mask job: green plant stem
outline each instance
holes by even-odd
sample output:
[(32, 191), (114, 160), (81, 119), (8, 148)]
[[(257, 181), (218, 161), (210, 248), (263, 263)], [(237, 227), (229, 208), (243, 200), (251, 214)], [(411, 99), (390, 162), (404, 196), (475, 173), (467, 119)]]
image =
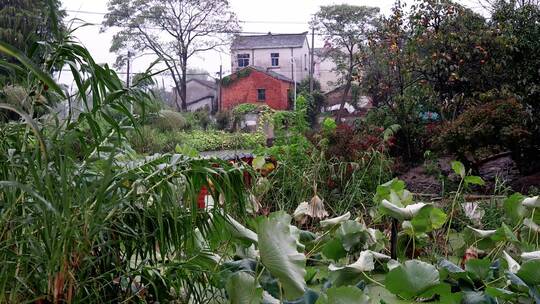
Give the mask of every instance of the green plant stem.
[(447, 229), (445, 245), (446, 249), (446, 253), (445, 254), (446, 258), (448, 258), (448, 249), (449, 237), (452, 223), (454, 215), (455, 205), (459, 196), (461, 195), (462, 187), (464, 180), (464, 178), (462, 178), (459, 183), (457, 191), (454, 197), (452, 202), (450, 216)]

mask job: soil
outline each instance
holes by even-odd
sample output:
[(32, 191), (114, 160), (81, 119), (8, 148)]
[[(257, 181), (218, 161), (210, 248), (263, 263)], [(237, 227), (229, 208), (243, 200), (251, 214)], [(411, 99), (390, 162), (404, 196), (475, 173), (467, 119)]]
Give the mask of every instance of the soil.
[[(540, 189), (540, 172), (536, 172), (525, 176), (521, 174), (516, 164), (509, 154), (504, 153), (499, 155), (495, 155), (476, 164), (477, 172), (476, 174), (483, 178), (486, 183), (484, 187), (473, 189), (473, 192), (485, 194), (493, 194), (496, 186), (510, 187), (513, 191), (520, 192), (524, 194), (536, 194)], [(442, 191), (442, 183), (438, 176), (447, 176), (449, 181), (458, 181), (458, 177), (453, 172), (450, 164), (454, 157), (443, 157), (431, 162), (431, 165), (422, 164), (411, 168), (403, 174), (398, 177), (405, 182), (408, 190), (415, 193), (432, 194), (440, 195)]]

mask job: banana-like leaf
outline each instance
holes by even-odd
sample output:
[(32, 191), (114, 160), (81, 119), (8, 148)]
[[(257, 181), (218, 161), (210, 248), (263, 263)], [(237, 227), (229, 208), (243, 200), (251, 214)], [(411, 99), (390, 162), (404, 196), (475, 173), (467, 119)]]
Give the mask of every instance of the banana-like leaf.
[(261, 216), (258, 220), (258, 232), (259, 250), (262, 263), (271, 274), (280, 281), (282, 287), (284, 292), (284, 297), (288, 300), (293, 300), (302, 296), (305, 293), (306, 283), (304, 279), (306, 273), (305, 266), (306, 260), (305, 255), (297, 250), (298, 239), (290, 225), (291, 220), (291, 216), (283, 212), (272, 213), (268, 218)]
[(63, 91), (60, 87), (49, 75), (44, 72), (39, 68), (28, 58), (21, 52), (8, 44), (0, 41), (0, 52), (15, 58), (20, 62), (41, 80), (45, 84), (52, 89), (62, 97), (65, 98), (65, 95)]

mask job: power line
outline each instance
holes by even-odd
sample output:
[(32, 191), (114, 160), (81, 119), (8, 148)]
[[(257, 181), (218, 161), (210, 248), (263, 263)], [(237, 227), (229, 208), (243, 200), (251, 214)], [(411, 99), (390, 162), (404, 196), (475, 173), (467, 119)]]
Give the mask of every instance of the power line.
[[(233, 34), (256, 35), (267, 35), (269, 32), (259, 32), (237, 31), (228, 31), (224, 30), (220, 31), (209, 31), (193, 30), (192, 32), (198, 33), (202, 32), (204, 33), (227, 34)], [(71, 22), (75, 24), (91, 26), (102, 26), (102, 24), (96, 23), (87, 22), (84, 20), (72, 20)], [(116, 25), (114, 26), (109, 26), (112, 28), (138, 28), (134, 26), (122, 25)], [(157, 27), (151, 27), (145, 26), (140, 28), (146, 29), (163, 30), (163, 28)], [(292, 33), (272, 33), (272, 35), (290, 34)], [(316, 36), (326, 36), (325, 34), (319, 33), (315, 33)]]
[[(239, 23), (244, 23), (265, 24), (299, 24), (303, 25), (307, 24), (307, 22), (295, 21), (280, 21), (260, 20), (239, 20)], [(64, 10), (67, 12), (73, 13), (77, 13), (93, 15), (98, 15), (102, 16), (109, 15), (122, 17), (126, 17), (125, 15), (100, 12), (93, 11), (79, 10)], [(159, 17), (151, 16), (146, 16), (143, 18), (152, 19), (160, 19)]]

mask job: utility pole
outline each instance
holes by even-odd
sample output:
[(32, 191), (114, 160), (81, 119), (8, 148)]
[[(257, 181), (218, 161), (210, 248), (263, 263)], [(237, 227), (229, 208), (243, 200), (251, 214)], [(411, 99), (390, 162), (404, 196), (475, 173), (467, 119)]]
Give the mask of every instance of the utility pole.
[(313, 26), (312, 30), (311, 45), (310, 64), (310, 68), (309, 75), (310, 73), (309, 86), (310, 94), (312, 94), (314, 90), (314, 43), (315, 29)]
[(222, 100), (222, 65), (220, 64), (219, 76), (218, 91), (218, 102), (217, 107), (218, 111), (221, 110)]
[[(126, 77), (127, 77), (126, 82), (126, 86), (129, 90), (130, 86), (130, 73), (131, 55), (132, 55), (130, 51), (128, 51), (127, 56), (127, 73)], [(133, 114), (133, 102), (130, 102), (130, 113)]]
[(297, 93), (296, 74), (295, 65), (295, 61), (294, 57), (291, 58), (293, 74), (294, 90), (294, 95), (293, 110), (296, 110), (296, 105)]
[(132, 52), (128, 51), (127, 56), (127, 70), (126, 85), (129, 90), (130, 87), (130, 71), (131, 57), (131, 53)]

